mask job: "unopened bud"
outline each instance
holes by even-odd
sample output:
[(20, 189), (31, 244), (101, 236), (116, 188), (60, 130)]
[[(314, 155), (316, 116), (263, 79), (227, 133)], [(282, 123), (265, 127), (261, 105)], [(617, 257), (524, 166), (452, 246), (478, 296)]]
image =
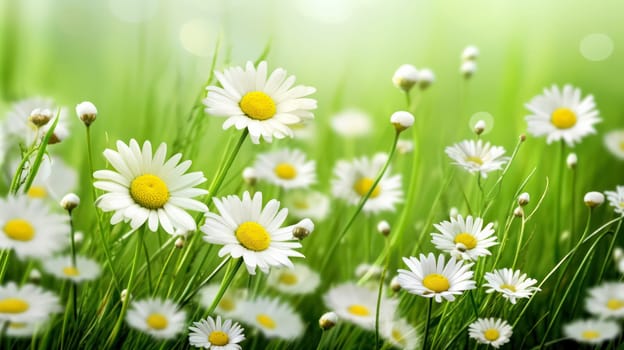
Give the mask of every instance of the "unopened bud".
[(78, 244), (82, 243), (84, 239), (84, 235), (82, 231), (76, 231), (74, 234), (74, 241), (77, 245)]
[(613, 259), (617, 262), (621, 260), (624, 256), (624, 251), (623, 249), (619, 247), (615, 247), (615, 248), (613, 251)]
[(571, 153), (567, 156), (566, 163), (568, 167), (569, 168), (574, 170), (574, 168), (575, 170), (578, 162), (578, 158), (576, 154), (575, 153)]
[(479, 50), (476, 46), (470, 45), (465, 48), (462, 53), (461, 57), (463, 61), (472, 61), (476, 60), (479, 55)]
[(125, 302), (125, 301), (128, 296), (128, 291), (127, 289), (123, 289), (120, 294), (120, 298), (122, 303)]
[(334, 312), (328, 312), (324, 314), (319, 318), (319, 325), (321, 329), (325, 331), (329, 330), (334, 327), (337, 323), (338, 321), (338, 317), (336, 313)]
[(38, 269), (34, 268), (30, 271), (29, 276), (29, 280), (34, 283), (38, 283), (41, 279), (41, 273)]
[(529, 202), (530, 201), (530, 197), (529, 193), (525, 192), (524, 192), (520, 194), (518, 198), (518, 204), (522, 207), (526, 206)]
[(457, 217), (459, 214), (459, 210), (455, 207), (451, 207), (449, 214), (450, 218), (457, 218)]
[(313, 232), (315, 227), (313, 221), (307, 218), (302, 220), (297, 224), (293, 230), (293, 236), (298, 239), (302, 240), (308, 236)]
[(51, 120), (52, 116), (52, 112), (48, 109), (43, 109), (35, 108), (31, 113), (28, 119), (33, 124), (38, 127), (41, 127), (45, 125)]
[(409, 112), (405, 111), (397, 111), (391, 115), (390, 121), (398, 132), (401, 132), (407, 129), (413, 125), (415, 119), (413, 115)]
[(481, 135), (484, 131), (486, 128), (486, 124), (484, 120), (478, 120), (473, 129), (476, 135)]
[(95, 121), (97, 117), (97, 109), (94, 104), (88, 101), (80, 102), (76, 107), (76, 111), (78, 118), (88, 127)]
[(605, 198), (603, 194), (599, 192), (593, 191), (585, 194), (584, 199), (586, 206), (590, 208), (594, 208), (599, 206), (604, 202)]
[(516, 207), (513, 213), (514, 216), (519, 218), (524, 217), (524, 212), (522, 208), (523, 207)]
[(526, 134), (521, 134), (520, 137), (520, 142), (525, 142), (526, 140)]
[(77, 195), (73, 193), (68, 193), (70, 194), (67, 194), (61, 199), (60, 204), (64, 209), (70, 212), (77, 207), (80, 203), (80, 199)]
[(427, 88), (433, 84), (435, 80), (435, 76), (432, 70), (431, 70), (427, 68), (423, 68), (425, 69), (421, 69), (418, 73), (418, 84), (420, 89), (423, 90), (427, 89)]
[(409, 64), (404, 64), (399, 67), (395, 72), (392, 78), (392, 81), (395, 86), (407, 92), (418, 82), (419, 77), (419, 73), (417, 69), (413, 65)]
[(477, 70), (477, 66), (475, 62), (473, 61), (466, 61), (461, 64), (460, 71), (463, 76), (467, 79), (471, 77), (476, 71)]
[(244, 180), (246, 184), (250, 186), (254, 186), (256, 184), (257, 178), (255, 169), (251, 167), (246, 167), (243, 171), (242, 175)]
[(387, 221), (383, 220), (377, 224), (377, 231), (383, 235), (384, 236), (388, 236), (390, 233), (391, 229), (390, 225)]
[(177, 249), (181, 249), (183, 248), (185, 244), (185, 240), (181, 237), (180, 237), (178, 238), (177, 238), (174, 244)]
[(398, 276), (394, 276), (391, 280), (390, 283), (390, 287), (394, 292), (398, 292), (401, 290), (401, 286), (398, 279)]

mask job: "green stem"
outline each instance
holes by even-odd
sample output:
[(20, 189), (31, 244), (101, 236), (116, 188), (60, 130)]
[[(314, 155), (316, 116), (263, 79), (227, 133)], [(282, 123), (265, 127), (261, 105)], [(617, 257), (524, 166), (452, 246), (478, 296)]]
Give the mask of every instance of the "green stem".
[(613, 250), (621, 227), (622, 221), (620, 221), (617, 226), (612, 239), (609, 246), (607, 253), (605, 256), (602, 266), (600, 270), (600, 274), (598, 276), (598, 281), (602, 280), (603, 277), (607, 267), (611, 262)]
[(430, 327), (431, 316), (432, 312), (432, 308), (433, 298), (429, 298), (429, 301), (427, 309), (427, 318), (425, 330), (425, 334), (423, 342), (423, 350), (425, 350), (429, 347), (427, 343), (429, 335)]
[(560, 144), (561, 145), (559, 153), (559, 161), (557, 164), (558, 169), (557, 170), (558, 174), (556, 178), (558, 182), (557, 183), (556, 200), (555, 204), (554, 231), (555, 234), (553, 235), (555, 240), (554, 245), (554, 259), (555, 263), (559, 258), (560, 252), (561, 224), (561, 209), (562, 203), (561, 196), (563, 189), (563, 169), (565, 165), (565, 158), (564, 154), (565, 150), (565, 144), (563, 139)]
[(379, 331), (380, 311), (380, 307), (384, 284), (387, 271), (389, 263), (389, 259), (390, 255), (388, 238), (384, 236), (385, 250), (385, 256), (386, 256), (384, 265), (380, 279), (376, 304), (375, 323), (375, 348), (379, 350)]
[(156, 285), (154, 289), (154, 293), (157, 293), (160, 288), (160, 286), (167, 268), (175, 252), (178, 248), (174, 246), (173, 246), (165, 261), (165, 262), (160, 272)]
[[(70, 228), (71, 250), (71, 259), (73, 268), (77, 268), (76, 256), (75, 235), (75, 230), (73, 222), (72, 211), (71, 208), (68, 212)], [(72, 283), (72, 292), (73, 306), (72, 304), (74, 321), (78, 320), (77, 319), (77, 286), (75, 282)]]
[(222, 282), (221, 286), (210, 307), (207, 312), (208, 315), (212, 314), (221, 300), (231, 283), (236, 273), (239, 269), (243, 263), (243, 259), (239, 258), (236, 262), (236, 264), (232, 270), (227, 273)]
[[(180, 305), (186, 305), (197, 293), (201, 288), (211, 281), (214, 277), (226, 264), (232, 258), (229, 256), (221, 262), (210, 275), (206, 278), (197, 286), (193, 292), (192, 292), (187, 296), (180, 302)], [(242, 259), (239, 262), (240, 265), (240, 262)]]
[(151, 295), (154, 291), (153, 285), (152, 281), (151, 266), (150, 258), (146, 241), (143, 239), (141, 239), (142, 241), (143, 250), (146, 262), (146, 267), (148, 283), (149, 291)]
[(521, 228), (517, 244), (513, 262), (512, 265), (512, 270), (514, 270), (516, 266), (518, 259), (520, 250), (522, 245), (525, 229), (526, 219), (524, 215), (521, 219)]

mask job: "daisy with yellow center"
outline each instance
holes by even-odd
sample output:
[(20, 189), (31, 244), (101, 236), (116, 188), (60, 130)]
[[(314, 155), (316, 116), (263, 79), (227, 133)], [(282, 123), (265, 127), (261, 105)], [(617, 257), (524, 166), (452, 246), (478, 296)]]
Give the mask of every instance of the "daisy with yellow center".
[(563, 330), (564, 335), (568, 338), (570, 338), (579, 343), (596, 345), (615, 339), (620, 333), (620, 327), (617, 322), (606, 320), (581, 319), (564, 325)]
[(479, 173), (485, 179), (488, 173), (494, 171), (502, 169), (503, 165), (508, 161), (508, 157), (504, 157), (505, 149), (500, 146), (493, 146), (488, 142), (485, 143), (481, 140), (465, 140), (445, 149), (445, 153), (452, 159), (454, 164), (463, 168), (470, 173)]
[(585, 303), (587, 311), (597, 317), (602, 318), (624, 318), (624, 283), (620, 282), (604, 282), (602, 284), (589, 289), (587, 298)]
[(593, 125), (601, 121), (592, 95), (589, 95), (582, 99), (580, 89), (574, 87), (570, 85), (566, 85), (561, 89), (554, 85), (550, 89), (546, 88), (543, 94), (535, 97), (528, 103), (524, 106), (532, 113), (525, 118), (528, 124), (528, 132), (537, 137), (546, 136), (548, 145), (552, 142), (561, 140), (565, 141), (568, 146), (572, 147), (582, 139), (585, 135), (596, 133)]
[(330, 208), (330, 201), (328, 196), (318, 191), (299, 191), (295, 190), (293, 191), (286, 191), (284, 199), (284, 206), (289, 209), (289, 213), (293, 216), (300, 219), (309, 218), (315, 221), (322, 221), (328, 216)]
[(217, 316), (215, 321), (211, 316), (198, 322), (193, 322), (193, 326), (189, 327), (189, 345), (199, 348), (219, 350), (241, 350), (239, 343), (246, 339), (243, 333), (244, 329), (238, 324), (229, 319), (222, 322), (221, 316)]
[(246, 191), (241, 198), (233, 195), (213, 200), (219, 214), (207, 212), (205, 223), (200, 229), (204, 234), (204, 240), (209, 243), (223, 245), (219, 252), (220, 257), (227, 255), (237, 259), (242, 257), (250, 274), (256, 274), (256, 267), (267, 274), (270, 267), (294, 267), (289, 257), (304, 257), (301, 253), (294, 250), (301, 247), (301, 243), (294, 239), (293, 230), (298, 224), (281, 227), (288, 215), (288, 209), (284, 208), (280, 209), (280, 202), (274, 199), (269, 201), (263, 209), (262, 192), (256, 192), (253, 197)]
[(617, 158), (624, 161), (624, 129), (620, 129), (618, 130), (613, 130), (606, 133), (604, 137), (604, 144), (609, 151)]
[(70, 280), (77, 283), (85, 281), (90, 281), (99, 277), (101, 270), (100, 265), (95, 260), (82, 256), (76, 256), (76, 265), (74, 266), (72, 262), (72, 257), (68, 255), (64, 256), (60, 256), (42, 261), (43, 270), (59, 279)]
[(163, 142), (153, 154), (151, 143), (147, 140), (141, 148), (133, 138), (128, 145), (121, 141), (117, 141), (117, 151), (106, 149), (103, 154), (115, 170), (99, 170), (94, 173), (95, 182), (94, 187), (107, 192), (98, 198), (96, 203), (104, 212), (113, 211), (110, 223), (114, 225), (122, 221), (129, 222), (132, 229), (137, 229), (146, 223), (150, 231), (156, 232), (161, 226), (168, 234), (173, 234), (177, 231), (192, 231), (196, 229), (195, 220), (187, 210), (203, 212), (207, 211), (207, 206), (192, 197), (203, 196), (208, 191), (194, 187), (206, 181), (202, 172), (186, 173), (192, 162), (188, 160), (180, 163), (182, 157), (179, 153), (166, 160), (167, 146)]
[(42, 323), (48, 320), (51, 314), (57, 313), (62, 311), (59, 298), (54, 294), (39, 287), (31, 284), (26, 284), (18, 287), (14, 282), (10, 282), (0, 288), (0, 324), (4, 324), (4, 322), (9, 322), (17, 327), (21, 324)]
[(267, 297), (262, 297), (257, 299), (243, 303), (243, 311), (241, 314), (241, 320), (259, 330), (268, 338), (278, 338), (287, 340), (291, 340), (300, 337), (304, 331), (304, 326), (301, 318), (290, 305), (282, 302), (278, 299), (271, 299)]
[(320, 274), (311, 269), (307, 265), (300, 263), (295, 263), (293, 269), (276, 269), (271, 271), (267, 279), (267, 285), (280, 292), (293, 295), (301, 295), (313, 293), (316, 290), (320, 283)]
[[(365, 286), (360, 286), (353, 282), (346, 282), (330, 289), (323, 297), (326, 306), (335, 312), (341, 320), (345, 320), (370, 331), (375, 329), (375, 320), (377, 301), (377, 289), (370, 289)], [(389, 298), (382, 296), (380, 302), (380, 320), (384, 322), (392, 319), (398, 307), (398, 300)]]
[(317, 91), (313, 88), (299, 85), (292, 88), (295, 81), (295, 76), (288, 76), (285, 70), (278, 68), (267, 77), (267, 63), (263, 61), (255, 68), (252, 62), (247, 62), (245, 69), (241, 67), (234, 67), (215, 74), (221, 86), (207, 86), (207, 96), (203, 102), (206, 107), (205, 111), (214, 116), (227, 118), (223, 124), (223, 130), (234, 126), (237, 130), (248, 129), (252, 142), (258, 144), (261, 137), (268, 142), (272, 142), (273, 138), (281, 139), (287, 136), (293, 137), (292, 126), (314, 118), (312, 110), (316, 109), (316, 100), (305, 97)]
[(615, 191), (604, 191), (605, 195), (609, 202), (610, 206), (612, 206), (617, 214), (624, 215), (624, 186), (616, 186)]
[(507, 299), (514, 305), (518, 299), (531, 297), (536, 292), (541, 290), (537, 287), (535, 287), (537, 280), (530, 278), (519, 270), (514, 270), (507, 268), (503, 268), (491, 272), (487, 272), (484, 277), (487, 282), (482, 286), (487, 288), (486, 293), (498, 292), (502, 296)]
[(148, 334), (157, 339), (172, 339), (184, 329), (186, 318), (186, 313), (182, 310), (178, 310), (178, 306), (171, 300), (151, 299), (144, 300), (132, 301), (129, 309), (126, 315), (126, 321), (129, 326), (142, 332)]
[(357, 205), (364, 196), (371, 190), (371, 193), (363, 208), (365, 212), (375, 213), (383, 211), (394, 211), (396, 204), (400, 203), (403, 198), (401, 174), (392, 175), (389, 167), (377, 185), (373, 187), (375, 179), (387, 160), (387, 155), (383, 153), (379, 153), (371, 158), (363, 157), (354, 160), (350, 162), (342, 160), (338, 161), (334, 169), (334, 177), (332, 180), (332, 192), (335, 197), (342, 199), (352, 205)]
[(466, 260), (475, 260), (481, 256), (486, 256), (491, 254), (488, 248), (498, 244), (496, 236), (494, 234), (493, 225), (491, 222), (484, 227), (482, 218), (474, 218), (468, 215), (465, 220), (461, 215), (450, 218), (450, 221), (444, 221), (438, 224), (433, 225), (440, 233), (432, 233), (432, 242), (436, 248), (449, 253), (456, 258)]
[(292, 150), (286, 149), (271, 152), (259, 154), (253, 167), (256, 172), (257, 178), (281, 187), (285, 189), (304, 188), (308, 188), (317, 181), (316, 176), (316, 164), (314, 160), (306, 161), (306, 155), (301, 151), (296, 149)]
[(474, 339), (479, 343), (483, 344), (487, 344), (495, 348), (498, 348), (510, 340), (512, 333), (512, 328), (506, 320), (494, 318), (479, 318), (469, 326), (469, 336)]
[[(77, 188), (78, 177), (76, 171), (65, 163), (61, 158), (55, 157), (49, 157), (45, 156), (34, 179), (33, 183), (27, 192), (28, 197), (35, 199), (50, 200), (56, 202), (60, 201), (65, 194), (72, 192)], [(17, 162), (14, 167), (17, 168)]]
[(388, 320), (380, 324), (380, 335), (388, 342), (399, 349), (412, 350), (419, 348), (421, 340), (416, 328), (409, 323), (406, 319), (400, 318), (398, 319), (394, 319)]
[(435, 255), (431, 253), (428, 255), (421, 254), (419, 258), (413, 257), (402, 259), (410, 270), (399, 269), (398, 282), (402, 289), (406, 290), (410, 293), (429, 298), (434, 298), (436, 302), (440, 303), (443, 298), (449, 301), (455, 301), (455, 296), (463, 294), (464, 291), (476, 288), (475, 280), (472, 280), (474, 274), (470, 269), (473, 264), (460, 261), (453, 257), (445, 264), (445, 255), (439, 255), (436, 262)]
[[(246, 290), (232, 288), (228, 288), (217, 305), (214, 311), (215, 314), (228, 318), (240, 319), (241, 305), (246, 296)], [(218, 293), (220, 288), (220, 283), (206, 285), (201, 289), (200, 289), (198, 301), (201, 306), (206, 309), (209, 309)]]
[(40, 200), (32, 199), (25, 195), (0, 199), (0, 249), (12, 249), (20, 259), (31, 258), (43, 258), (48, 257), (64, 249), (69, 244), (68, 236), (69, 230), (68, 219), (66, 215), (51, 214), (47, 205)]
[(362, 111), (355, 109), (348, 109), (331, 116), (330, 125), (334, 132), (347, 138), (360, 138), (369, 135), (373, 129), (373, 124), (371, 116)]

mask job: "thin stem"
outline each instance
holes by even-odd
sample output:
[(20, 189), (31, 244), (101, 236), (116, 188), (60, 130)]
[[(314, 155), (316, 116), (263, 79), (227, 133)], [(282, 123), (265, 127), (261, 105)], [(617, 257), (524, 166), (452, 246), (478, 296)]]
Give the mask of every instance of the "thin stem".
[(168, 266), (175, 252), (178, 248), (175, 247), (175, 244), (171, 249), (170, 253), (169, 253), (161, 270), (155, 287), (154, 289), (154, 293), (157, 293), (159, 289), (165, 273)]
[(235, 147), (229, 155), (225, 162), (219, 169), (217, 176), (213, 180), (208, 189), (210, 197), (215, 197), (222, 184), (224, 179), (227, 174), (243, 143), (249, 133), (248, 129), (245, 129), (241, 135)]
[(198, 285), (198, 287), (181, 301), (180, 304), (182, 306), (188, 303), (197, 293), (202, 287), (211, 281), (214, 277), (226, 264), (231, 258), (229, 255), (227, 258), (223, 260), (211, 274)]
[[(75, 236), (75, 231), (72, 214), (72, 209), (69, 209), (68, 212), (70, 228), (71, 252), (71, 256), (72, 266), (77, 269), (76, 255)], [(71, 287), (72, 292), (73, 306), (72, 304), (74, 321), (78, 320), (77, 319), (77, 286), (75, 282), (72, 282), (72, 289)]]
[(154, 290), (152, 282), (151, 265), (150, 258), (146, 241), (143, 239), (141, 239), (142, 241), (143, 250), (146, 261), (146, 265), (148, 284), (150, 295)]
[(514, 270), (516, 266), (518, 259), (520, 250), (522, 245), (525, 229), (526, 219), (524, 215), (521, 218), (521, 228), (517, 244), (513, 262), (512, 265), (512, 270)]
[(243, 258), (239, 258), (236, 262), (236, 264), (232, 271), (227, 274), (222, 282), (221, 286), (210, 307), (207, 312), (207, 314), (212, 314), (221, 300), (226, 291), (230, 285), (234, 277), (241, 266), (243, 262)]
[(474, 297), (473, 290), (470, 290), (468, 294), (469, 294), (469, 296), (473, 310), (475, 314), (476, 319), (477, 318), (479, 317), (479, 313), (477, 304)]
[(382, 296), (385, 279), (389, 263), (389, 259), (390, 255), (388, 238), (384, 236), (385, 250), (385, 256), (386, 256), (384, 265), (380, 279), (376, 304), (375, 323), (375, 348), (378, 349), (379, 347), (379, 332), (380, 310), (381, 298)]
[(433, 298), (429, 298), (429, 301), (427, 309), (427, 318), (425, 330), (425, 334), (423, 344), (423, 350), (425, 350), (429, 347), (427, 343), (429, 335), (430, 325), (432, 310)]
[(561, 207), (562, 205), (561, 194), (563, 190), (563, 168), (565, 165), (565, 159), (564, 155), (565, 149), (565, 144), (562, 139), (560, 144), (559, 161), (557, 164), (558, 169), (557, 170), (558, 174), (556, 178), (558, 182), (557, 185), (555, 208), (554, 226), (554, 236), (555, 240), (554, 245), (554, 261), (557, 261), (559, 259), (560, 251), (559, 244), (560, 246), (561, 230)]

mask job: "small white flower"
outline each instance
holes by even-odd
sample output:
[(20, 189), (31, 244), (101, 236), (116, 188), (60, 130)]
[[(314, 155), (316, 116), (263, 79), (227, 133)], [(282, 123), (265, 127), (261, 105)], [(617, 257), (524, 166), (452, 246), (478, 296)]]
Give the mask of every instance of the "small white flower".
[(50, 314), (62, 312), (59, 297), (53, 293), (45, 290), (36, 285), (26, 284), (19, 286), (13, 282), (0, 286), (0, 324), (7, 322), (18, 324), (40, 323), (48, 320)]
[(512, 328), (507, 321), (501, 319), (491, 318), (479, 318), (469, 326), (469, 336), (482, 344), (488, 344), (495, 348), (498, 348), (509, 341), (512, 334)]
[(418, 84), (421, 90), (423, 90), (427, 88), (432, 85), (435, 81), (435, 76), (432, 70), (427, 68), (422, 68), (418, 73)]
[(487, 272), (484, 277), (487, 282), (483, 287), (490, 287), (486, 291), (486, 293), (498, 292), (505, 298), (509, 300), (513, 304), (515, 304), (518, 298), (529, 298), (534, 293), (541, 290), (533, 285), (537, 284), (537, 280), (531, 278), (527, 278), (527, 274), (521, 274), (521, 270), (514, 270), (507, 268), (503, 268), (491, 272)]
[(472, 61), (466, 61), (461, 63), (460, 70), (461, 74), (467, 79), (471, 77), (476, 71), (477, 70), (477, 66), (476, 62)]
[(477, 59), (479, 55), (479, 50), (476, 46), (470, 45), (469, 45), (462, 51), (461, 58), (464, 61), (473, 61)]
[(606, 198), (609, 200), (609, 204), (613, 207), (615, 212), (621, 215), (624, 215), (624, 186), (617, 186), (615, 191), (605, 191)]
[(464, 291), (476, 288), (475, 280), (472, 280), (474, 273), (470, 269), (473, 264), (457, 261), (453, 256), (445, 265), (445, 256), (441, 254), (437, 259), (437, 263), (434, 254), (431, 253), (428, 255), (421, 254), (419, 258), (412, 257), (403, 259), (409, 270), (398, 269), (399, 281), (402, 288), (410, 293), (422, 296), (428, 298), (434, 298), (436, 302), (440, 303), (443, 298), (451, 302), (455, 300), (455, 296), (463, 294)]
[(608, 340), (612, 340), (618, 336), (620, 332), (620, 326), (614, 321), (606, 321), (587, 319), (582, 319), (566, 324), (563, 328), (563, 332), (566, 337), (570, 338), (579, 343), (592, 344), (596, 345)]
[(593, 125), (601, 121), (598, 115), (593, 96), (589, 95), (581, 100), (581, 90), (570, 85), (565, 85), (561, 90), (555, 84), (549, 89), (544, 89), (544, 94), (536, 96), (528, 103), (524, 106), (532, 113), (525, 118), (528, 124), (528, 132), (532, 134), (536, 137), (546, 136), (548, 145), (554, 141), (564, 140), (568, 146), (572, 147), (577, 143), (585, 136), (596, 133)]
[(604, 203), (605, 197), (603, 194), (599, 192), (592, 191), (585, 194), (584, 199), (585, 204), (589, 207), (592, 208), (599, 206)]
[(399, 319), (387, 320), (380, 324), (380, 335), (395, 347), (406, 350), (411, 350), (419, 347), (421, 340), (416, 328), (404, 319), (400, 317)]
[(80, 102), (76, 107), (76, 113), (79, 119), (87, 126), (88, 126), (96, 120), (97, 114), (97, 109), (94, 104), (88, 101)]
[(590, 288), (588, 292), (589, 296), (586, 300), (586, 308), (588, 312), (599, 318), (624, 318), (624, 283), (620, 282), (604, 282), (603, 284)]
[(604, 143), (606, 147), (613, 155), (619, 159), (624, 160), (624, 130), (614, 130), (605, 134), (604, 139)]
[(184, 329), (186, 320), (186, 311), (178, 310), (178, 306), (171, 300), (151, 299), (130, 302), (130, 307), (127, 313), (126, 318), (128, 325), (157, 339), (173, 339)]
[(336, 313), (334, 312), (325, 312), (319, 319), (319, 327), (324, 330), (328, 330), (332, 328), (336, 325), (338, 321), (338, 317)]
[(318, 191), (294, 191), (286, 191), (284, 199), (284, 206), (288, 208), (290, 214), (297, 218), (308, 218), (313, 219), (316, 221), (321, 221), (325, 219), (329, 213), (330, 203), (329, 197)]
[(482, 140), (465, 140), (452, 146), (447, 147), (445, 151), (448, 156), (455, 161), (453, 164), (457, 165), (472, 173), (479, 172), (483, 178), (487, 178), (487, 173), (502, 169), (502, 167), (509, 159), (503, 156), (506, 150), (500, 146), (491, 146), (489, 142), (484, 144)]
[(526, 206), (530, 201), (530, 197), (529, 193), (525, 192), (524, 192), (520, 194), (518, 198), (518, 205), (522, 206)]
[(301, 295), (313, 293), (317, 289), (320, 284), (320, 277), (319, 273), (313, 270), (306, 265), (299, 263), (295, 263), (293, 269), (288, 269), (284, 268), (280, 269), (275, 269), (270, 272), (267, 279), (267, 285), (285, 294), (297, 295)]
[(361, 111), (353, 109), (349, 109), (341, 112), (331, 117), (330, 125), (334, 131), (340, 135), (352, 138), (362, 137), (370, 134), (373, 128), (373, 124), (370, 116), (367, 114)]
[[(52, 124), (57, 112), (57, 108), (51, 99), (38, 97), (34, 97), (16, 102), (12, 107), (4, 121), (4, 125), (1, 127), (5, 132), (5, 136), (16, 144), (22, 144), (28, 147), (45, 135)], [(68, 132), (67, 112), (66, 108), (61, 108), (58, 122), (54, 130), (53, 140), (56, 136), (57, 141), (64, 139), (68, 136)], [(44, 126), (37, 129), (29, 119), (32, 113), (37, 108), (40, 113), (47, 110), (54, 117)]]
[(296, 339), (304, 333), (304, 325), (300, 317), (290, 305), (283, 303), (278, 299), (271, 299), (266, 297), (262, 297), (255, 300), (244, 302), (242, 306), (243, 308), (242, 316), (244, 322), (258, 329), (268, 338), (278, 338), (288, 340)]
[(396, 70), (392, 78), (392, 81), (395, 86), (407, 92), (418, 82), (420, 77), (417, 68), (410, 64), (403, 64)]
[(578, 161), (578, 157), (577, 157), (576, 153), (571, 153), (567, 156), (566, 160), (566, 164), (569, 169), (575, 169), (577, 165)]
[(242, 342), (245, 338), (244, 333), (244, 329), (237, 323), (227, 320), (222, 321), (220, 316), (216, 316), (216, 320), (211, 317), (208, 317), (197, 322), (193, 322), (193, 326), (189, 327), (189, 344), (194, 347), (215, 350), (239, 350), (242, 348), (238, 343)]
[(451, 221), (444, 221), (433, 226), (441, 233), (432, 233), (432, 242), (436, 248), (449, 253), (453, 256), (459, 259), (470, 260), (475, 260), (481, 256), (492, 255), (488, 248), (498, 244), (497, 238), (494, 234), (493, 223), (489, 223), (484, 228), (482, 218), (474, 218), (468, 215), (465, 220), (460, 214), (455, 218), (450, 218)]
[(390, 120), (393, 125), (398, 132), (404, 131), (413, 125), (414, 121), (414, 116), (410, 112), (404, 111), (397, 111), (392, 114)]
[(101, 270), (100, 266), (96, 261), (86, 257), (80, 256), (76, 256), (76, 265), (74, 266), (72, 262), (72, 257), (68, 255), (60, 256), (53, 258), (42, 260), (44, 270), (49, 273), (60, 279), (70, 280), (77, 283), (96, 279), (100, 274)]
[(299, 150), (283, 149), (266, 153), (262, 153), (257, 156), (254, 167), (257, 179), (262, 179), (285, 189), (304, 188), (308, 188), (317, 181), (316, 176), (316, 164), (314, 160), (307, 160), (305, 153)]

